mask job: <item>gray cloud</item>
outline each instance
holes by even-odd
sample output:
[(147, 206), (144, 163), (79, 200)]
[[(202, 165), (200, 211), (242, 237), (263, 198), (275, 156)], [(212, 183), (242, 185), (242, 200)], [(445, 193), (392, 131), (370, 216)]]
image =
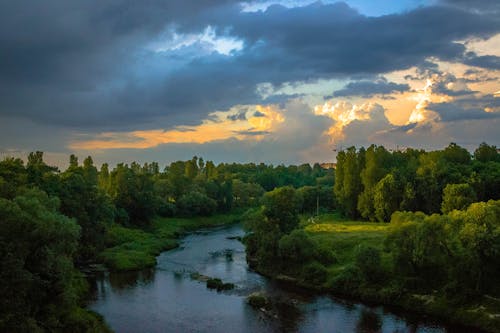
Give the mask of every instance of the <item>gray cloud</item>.
[(456, 99), (455, 101), (444, 103), (433, 103), (428, 106), (429, 110), (435, 111), (439, 114), (442, 121), (446, 122), (477, 119), (489, 119), (500, 118), (500, 112), (486, 112), (484, 109), (488, 107), (494, 109), (500, 109), (500, 100), (492, 95), (485, 95), (487, 96), (464, 98)]
[(375, 81), (364, 81), (350, 82), (343, 88), (334, 92), (333, 97), (357, 96), (370, 97), (374, 95), (387, 94), (391, 94), (397, 92), (401, 92), (408, 91), (410, 88), (408, 84), (399, 84), (392, 82), (388, 82), (385, 78), (381, 78)]
[(260, 130), (256, 131), (252, 129), (248, 129), (250, 130), (246, 130), (234, 131), (235, 134), (250, 136), (256, 136), (267, 135), (271, 133), (268, 131), (264, 131)]
[(237, 113), (232, 115), (228, 115), (227, 118), (229, 120), (233, 121), (242, 120), (246, 120), (246, 111), (248, 110), (242, 110)]
[[(497, 68), (497, 60), (488, 56), (465, 55), (465, 47), (453, 41), (474, 37), (487, 38), (500, 30), (500, 18), (485, 11), (477, 12), (464, 7), (462, 2), (453, 5), (424, 7), (403, 13), (376, 17), (365, 17), (344, 3), (327, 4), (317, 3), (304, 7), (290, 8), (275, 5), (262, 12), (242, 13), (238, 4), (230, 1), (168, 1), (150, 0), (138, 2), (115, 0), (111, 2), (50, 0), (46, 1), (0, 2), (0, 117), (11, 116), (23, 117), (39, 123), (87, 131), (142, 129), (196, 124), (214, 110), (225, 110), (236, 104), (268, 103), (290, 97), (278, 96), (263, 100), (255, 91), (257, 83), (268, 82), (276, 86), (289, 82), (374, 75), (425, 63), (430, 56), (446, 60), (474, 63), (478, 66)], [(176, 27), (178, 33), (200, 33), (208, 25), (212, 25), (219, 36), (236, 36), (244, 42), (244, 48), (230, 57), (213, 52), (198, 56), (191, 46), (170, 52), (154, 52), (146, 48), (169, 28)]]

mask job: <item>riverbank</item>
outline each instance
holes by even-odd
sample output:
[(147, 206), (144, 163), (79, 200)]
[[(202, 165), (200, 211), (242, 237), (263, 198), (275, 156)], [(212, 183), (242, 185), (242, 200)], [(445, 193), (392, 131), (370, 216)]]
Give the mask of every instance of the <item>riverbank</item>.
[(300, 273), (283, 275), (279, 273), (257, 271), (264, 275), (287, 284), (323, 293), (328, 293), (341, 297), (377, 304), (390, 306), (444, 320), (454, 324), (469, 326), (492, 332), (500, 332), (500, 299), (485, 295), (472, 301), (468, 300), (459, 303), (448, 298), (444, 292), (435, 290), (430, 293), (418, 292), (402, 286), (388, 274), (379, 283), (366, 283), (360, 277), (355, 267), (356, 253), (360, 246), (368, 246), (380, 250), (380, 265), (383, 272), (391, 272), (392, 257), (390, 252), (384, 251), (384, 241), (388, 232), (389, 224), (345, 220), (335, 214), (325, 214), (314, 219), (314, 221), (302, 219), (301, 226), (310, 238), (319, 248), (327, 249), (333, 253), (335, 260), (326, 267), (327, 271), (325, 281), (319, 284), (308, 281)]
[(161, 252), (178, 247), (178, 239), (187, 233), (195, 231), (199, 229), (214, 227), (238, 223), (240, 220), (241, 212), (232, 212), (225, 214), (220, 214), (208, 217), (180, 218), (166, 218), (158, 217), (154, 218), (150, 227), (144, 229), (132, 228), (128, 228), (118, 225), (113, 225), (107, 230), (106, 237), (106, 244), (107, 248), (100, 254), (99, 259), (105, 264), (107, 268), (113, 271), (121, 271), (138, 270), (156, 266), (156, 258)]

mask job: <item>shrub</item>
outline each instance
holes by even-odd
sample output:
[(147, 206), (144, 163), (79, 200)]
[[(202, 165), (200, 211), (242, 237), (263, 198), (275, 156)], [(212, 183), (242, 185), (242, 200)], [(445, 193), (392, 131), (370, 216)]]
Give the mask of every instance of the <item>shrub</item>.
[(326, 281), (327, 275), (328, 273), (326, 268), (321, 264), (318, 262), (314, 261), (311, 263), (306, 265), (302, 273), (303, 280), (309, 283), (317, 285), (321, 285)]
[(374, 247), (368, 246), (360, 246), (357, 250), (355, 259), (355, 263), (357, 267), (360, 271), (365, 281), (372, 282), (380, 282), (382, 274), (381, 261), (380, 251)]

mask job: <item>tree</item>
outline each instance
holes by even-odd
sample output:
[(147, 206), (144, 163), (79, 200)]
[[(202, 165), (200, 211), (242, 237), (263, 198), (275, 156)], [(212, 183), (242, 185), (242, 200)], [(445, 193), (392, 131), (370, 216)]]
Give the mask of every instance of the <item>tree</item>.
[[(156, 212), (158, 205), (158, 199), (154, 194), (154, 190), (152, 177), (148, 174), (143, 172), (142, 168), (132, 167), (122, 164), (118, 164), (116, 168), (110, 173), (110, 195), (118, 210), (121, 210), (126, 213), (131, 223), (137, 225), (147, 225)], [(127, 219), (124, 215), (126, 221)]]
[(375, 210), (374, 196), (375, 188), (380, 180), (388, 173), (391, 161), (391, 155), (384, 147), (372, 145), (367, 150), (365, 156), (365, 165), (361, 172), (361, 180), (363, 187), (363, 192), (360, 194), (358, 199), (357, 208), (362, 217), (372, 220), (375, 220), (376, 216), (380, 221), (380, 218), (376, 215)]
[(474, 152), (474, 159), (480, 162), (488, 162), (492, 161), (495, 162), (499, 162), (500, 160), (500, 154), (499, 154), (496, 146), (491, 146), (483, 142), (480, 145)]
[(98, 173), (90, 157), (85, 159), (83, 166), (79, 166), (73, 154), (70, 158), (70, 165), (66, 171), (61, 174), (58, 196), (61, 202), (60, 211), (67, 216), (75, 218), (81, 228), (81, 235), (77, 259), (79, 261), (93, 260), (104, 247), (104, 238), (106, 226), (110, 225), (114, 217), (114, 207), (109, 196), (103, 190), (98, 187)]
[(400, 183), (392, 173), (390, 173), (380, 180), (375, 187), (373, 194), (373, 203), (377, 220), (381, 222), (388, 221), (394, 212), (399, 209), (403, 194), (403, 190)]
[(441, 208), (442, 212), (446, 214), (446, 213), (450, 212), (455, 209), (460, 210), (466, 209), (470, 204), (476, 201), (476, 195), (473, 189), (469, 184), (447, 184), (443, 191), (443, 198)]
[(463, 270), (458, 273), (464, 275), (462, 278), (469, 276), (466, 280), (471, 288), (477, 292), (494, 291), (498, 284), (498, 273), (500, 270), (500, 201), (490, 201), (488, 202), (480, 202), (471, 204), (466, 211), (458, 211), (451, 215), (457, 220), (460, 227), (457, 236), (463, 249), (459, 262), (464, 263), (468, 270)]
[(255, 205), (264, 193), (264, 189), (258, 184), (254, 183), (247, 183), (242, 181), (238, 179), (234, 179), (232, 183), (232, 192), (234, 200), (235, 207), (246, 207)]
[(300, 229), (296, 229), (289, 234), (282, 237), (279, 241), (279, 254), (282, 260), (282, 262), (286, 263), (286, 267), (294, 268), (302, 266), (303, 263), (311, 261), (316, 255), (316, 250), (315, 245), (304, 231)]
[(177, 208), (180, 214), (186, 216), (207, 216), (211, 215), (216, 211), (217, 205), (216, 201), (210, 198), (205, 194), (196, 191), (192, 191), (185, 194), (178, 200), (177, 204)]
[(279, 188), (265, 194), (263, 198), (264, 209), (263, 213), (271, 224), (276, 224), (282, 233), (288, 233), (297, 227), (299, 222), (298, 214), (299, 214), (302, 203), (301, 198), (293, 187), (288, 186)]
[(0, 331), (11, 332), (31, 331), (35, 332), (63, 330), (67, 317), (77, 306), (76, 282), (72, 259), (77, 247), (80, 227), (73, 220), (60, 214), (57, 210), (59, 201), (38, 190), (34, 189), (25, 192), (12, 200), (0, 199), (0, 265)]
[(444, 149), (443, 154), (444, 159), (448, 161), (449, 162), (459, 164), (466, 164), (470, 163), (471, 159), (471, 155), (470, 154), (466, 149), (459, 146), (455, 143), (451, 143)]
[(356, 153), (355, 147), (351, 147), (344, 151), (339, 152), (337, 159), (337, 164), (334, 189), (339, 207), (343, 213), (350, 217), (355, 218), (358, 214), (357, 208), (358, 198), (362, 190), (362, 185), (360, 175), (360, 173), (365, 163), (365, 153), (364, 149), (360, 149), (359, 153)]

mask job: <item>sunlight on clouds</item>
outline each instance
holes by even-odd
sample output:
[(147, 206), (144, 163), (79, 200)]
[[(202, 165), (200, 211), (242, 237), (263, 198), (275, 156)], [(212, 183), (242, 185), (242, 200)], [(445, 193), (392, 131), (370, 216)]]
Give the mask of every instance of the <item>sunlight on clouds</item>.
[(383, 113), (383, 108), (378, 104), (369, 102), (359, 105), (354, 105), (345, 101), (341, 101), (334, 103), (330, 101), (326, 101), (323, 105), (319, 105), (314, 108), (314, 114), (326, 116), (334, 120), (334, 124), (328, 129), (327, 133), (334, 142), (345, 138), (343, 130), (345, 127), (354, 121), (358, 120), (363, 121), (367, 121), (372, 119), (372, 112), (375, 110), (381, 110)]
[(480, 56), (487, 55), (491, 55), (500, 56), (500, 34), (497, 34), (492, 37), (488, 39), (472, 39), (464, 42), (464, 45), (467, 49), (467, 51), (474, 52)]
[(241, 119), (231, 120), (230, 116), (237, 114), (242, 111), (238, 108), (234, 108), (227, 112), (215, 112), (210, 115), (211, 119), (204, 120), (201, 125), (193, 126), (178, 126), (171, 130), (160, 130), (162, 129), (125, 132), (108, 132), (99, 134), (94, 140), (75, 141), (70, 144), (70, 148), (78, 150), (111, 149), (122, 149), (126, 148), (141, 149), (156, 147), (163, 144), (174, 143), (194, 143), (201, 144), (214, 141), (225, 140), (231, 138), (235, 138), (241, 140), (262, 140), (266, 134), (272, 132), (279, 124), (284, 122), (285, 118), (282, 110), (274, 106), (265, 106), (257, 105), (252, 108), (248, 108), (244, 111), (245, 117)]
[(162, 38), (165, 39), (152, 44), (152, 49), (156, 52), (169, 52), (196, 45), (209, 51), (214, 51), (227, 56), (232, 54), (233, 52), (241, 50), (243, 47), (243, 41), (233, 37), (222, 36), (218, 36), (212, 26), (207, 26), (203, 32), (199, 34), (179, 34), (173, 30), (168, 31), (167, 36)]
[(426, 84), (423, 88), (419, 90), (414, 98), (417, 103), (408, 120), (408, 123), (419, 123), (421, 122), (434, 120), (439, 117), (435, 112), (427, 110), (427, 107), (433, 99), (432, 88), (434, 83), (432, 79), (427, 79)]

